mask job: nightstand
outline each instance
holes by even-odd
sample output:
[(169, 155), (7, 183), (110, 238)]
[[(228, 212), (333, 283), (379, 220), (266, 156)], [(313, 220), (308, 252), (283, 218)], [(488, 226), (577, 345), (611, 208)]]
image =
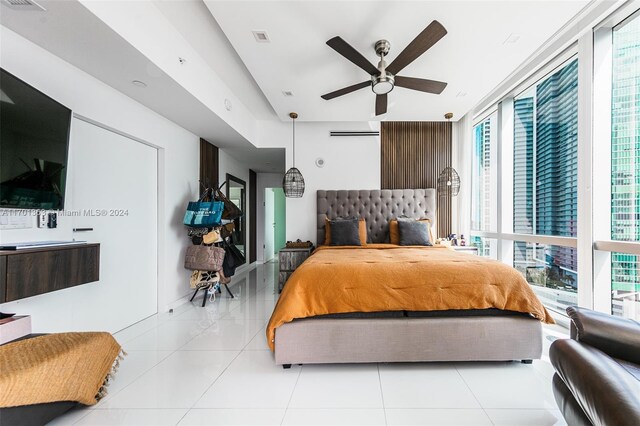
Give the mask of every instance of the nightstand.
[(307, 248), (284, 248), (279, 251), (279, 279), (278, 290), (281, 292), (287, 280), (297, 267), (301, 265), (310, 255), (314, 247), (309, 247)]
[(479, 255), (478, 247), (472, 246), (451, 246), (451, 249), (461, 252), (466, 253), (477, 255)]

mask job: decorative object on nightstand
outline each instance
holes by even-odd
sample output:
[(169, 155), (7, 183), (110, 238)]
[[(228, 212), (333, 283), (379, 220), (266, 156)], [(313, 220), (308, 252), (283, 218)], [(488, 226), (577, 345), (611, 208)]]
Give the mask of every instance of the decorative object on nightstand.
[(289, 247), (281, 249), (279, 253), (279, 278), (278, 291), (281, 292), (287, 280), (297, 267), (301, 265), (310, 255), (313, 249), (312, 245), (311, 247), (295, 248), (289, 248)]
[(299, 239), (298, 238), (295, 242), (289, 241), (286, 242), (286, 248), (313, 248), (313, 244), (310, 240), (303, 242)]
[(455, 251), (472, 254), (479, 255), (478, 247), (472, 246), (451, 246), (450, 248)]

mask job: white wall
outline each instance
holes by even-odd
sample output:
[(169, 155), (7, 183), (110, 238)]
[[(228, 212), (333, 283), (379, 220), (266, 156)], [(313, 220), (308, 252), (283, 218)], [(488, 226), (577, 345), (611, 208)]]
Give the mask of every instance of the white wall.
[[(306, 189), (303, 198), (288, 198), (286, 213), (286, 239), (292, 241), (299, 240), (316, 242), (316, 190), (359, 189), (380, 189), (380, 137), (329, 137), (330, 131), (362, 131), (379, 130), (379, 122), (296, 122), (295, 165), (301, 172), (305, 180)], [(272, 124), (264, 123), (261, 133), (260, 146), (275, 146), (278, 142), (281, 146), (287, 143), (286, 161), (287, 169), (293, 165), (293, 152), (291, 148), (291, 126), (282, 123)], [(323, 158), (326, 165), (319, 169), (315, 164), (316, 158)]]
[(256, 196), (257, 212), (257, 221), (256, 232), (257, 262), (264, 262), (264, 251), (263, 249), (265, 233), (265, 223), (264, 219), (265, 215), (265, 208), (264, 204), (265, 198), (265, 188), (278, 188), (282, 186), (282, 182), (283, 174), (277, 173), (257, 173), (257, 192)]
[[(158, 306), (163, 310), (189, 292), (188, 273), (182, 266), (184, 251), (188, 243), (182, 221), (186, 203), (198, 194), (199, 156), (199, 138), (152, 111), (39, 47), (4, 27), (0, 27), (2, 46), (0, 54), (0, 66), (70, 108), (76, 113), (114, 129), (145, 141), (158, 148), (158, 224), (159, 261)], [(53, 230), (33, 228), (19, 231), (3, 230), (0, 238), (2, 242), (73, 238), (70, 219), (61, 217), (58, 228)], [(117, 299), (103, 302), (118, 306)], [(119, 165), (113, 164), (113, 172), (117, 173)], [(47, 312), (30, 312), (46, 316)]]

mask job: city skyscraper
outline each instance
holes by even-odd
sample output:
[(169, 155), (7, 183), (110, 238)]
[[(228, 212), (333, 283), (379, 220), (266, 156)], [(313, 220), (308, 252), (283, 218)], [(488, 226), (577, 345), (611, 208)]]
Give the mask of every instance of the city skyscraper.
[(492, 161), (496, 161), (492, 157), (492, 150), (495, 149), (493, 139), (493, 133), (495, 130), (491, 123), (496, 120), (493, 115), (480, 122), (474, 128), (474, 150), (473, 175), (472, 228), (478, 230), (486, 231), (490, 230), (491, 224), (491, 203), (493, 198), (491, 192), (491, 185)]
[[(519, 97), (514, 102), (514, 233), (576, 237), (577, 199), (577, 77), (578, 63), (575, 59)], [(524, 274), (530, 283), (554, 290), (541, 296), (549, 307), (559, 309), (574, 301), (575, 295), (565, 294), (577, 292), (577, 255), (576, 248), (537, 244), (515, 241), (514, 246), (514, 266)]]
[[(578, 64), (576, 59), (538, 85), (536, 89), (536, 139), (535, 144), (536, 160), (536, 230), (537, 234), (575, 237), (577, 233), (576, 223), (577, 211), (577, 79)], [(564, 266), (575, 268), (575, 264), (568, 257)]]
[[(611, 236), (612, 240), (638, 241), (640, 236), (640, 18), (636, 17), (613, 31), (612, 106), (611, 168), (612, 172), (611, 199)], [(620, 253), (611, 253), (611, 272), (612, 308), (613, 314), (634, 317), (640, 313), (640, 263), (638, 256)]]
[[(538, 234), (573, 237), (577, 236), (577, 189), (578, 93), (578, 63), (577, 58), (541, 83), (536, 90), (536, 230)], [(567, 275), (568, 285), (576, 285), (577, 253), (575, 248), (550, 246), (548, 255)]]
[[(513, 211), (513, 227), (515, 233), (532, 234), (535, 226), (533, 185), (534, 181), (534, 94), (528, 94), (514, 101), (514, 157), (513, 198), (514, 202)], [(514, 267), (519, 268), (527, 268), (527, 262), (533, 262), (533, 253), (527, 249), (527, 242), (515, 241), (514, 246)]]

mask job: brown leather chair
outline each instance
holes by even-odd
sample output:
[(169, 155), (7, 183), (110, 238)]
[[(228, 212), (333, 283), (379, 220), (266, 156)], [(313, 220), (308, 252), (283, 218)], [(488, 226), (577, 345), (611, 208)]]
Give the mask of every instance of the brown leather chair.
[(550, 347), (550, 360), (556, 371), (553, 380), (553, 389), (556, 401), (568, 425), (606, 425), (635, 426), (640, 425), (640, 324), (636, 321), (617, 317), (577, 307), (568, 307), (567, 312), (571, 320), (571, 339), (556, 340)]

